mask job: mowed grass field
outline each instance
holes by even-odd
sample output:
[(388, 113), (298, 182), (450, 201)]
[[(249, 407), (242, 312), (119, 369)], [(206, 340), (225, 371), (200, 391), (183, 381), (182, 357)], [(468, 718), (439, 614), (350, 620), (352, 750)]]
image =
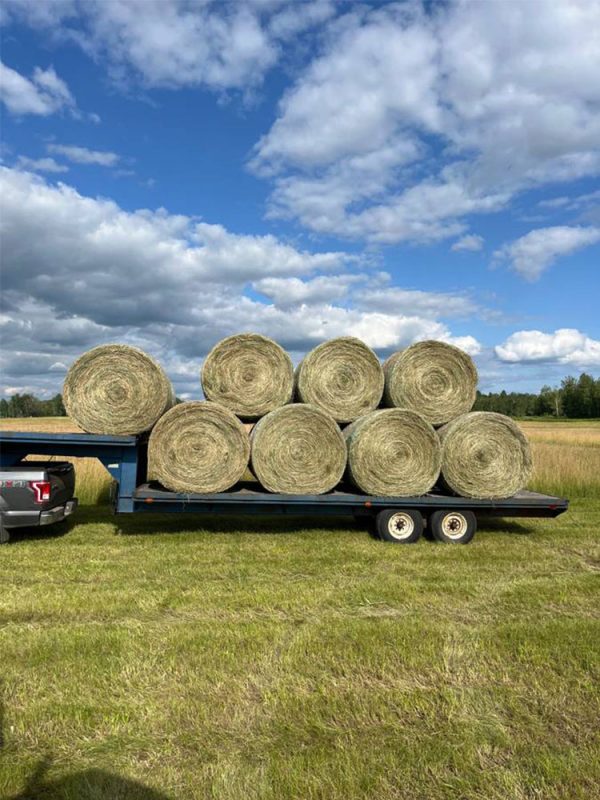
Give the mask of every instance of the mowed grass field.
[[(0, 551), (0, 648), (1, 680), (0, 797), (94, 799), (215, 798), (227, 800), (331, 798), (526, 800), (595, 798), (600, 796), (600, 623), (600, 422), (522, 422), (533, 442), (536, 467), (532, 488), (570, 495), (571, 511), (555, 520), (494, 521), (484, 524), (469, 547), (435, 545), (424, 540), (413, 546), (387, 546), (373, 540), (352, 520), (320, 521), (310, 527), (300, 519), (212, 519), (189, 516), (113, 517), (104, 506), (85, 506), (63, 530), (20, 533)], [(101, 495), (102, 468), (91, 463), (79, 470), (78, 493), (89, 501)], [(68, 420), (2, 420), (14, 428), (63, 429)]]

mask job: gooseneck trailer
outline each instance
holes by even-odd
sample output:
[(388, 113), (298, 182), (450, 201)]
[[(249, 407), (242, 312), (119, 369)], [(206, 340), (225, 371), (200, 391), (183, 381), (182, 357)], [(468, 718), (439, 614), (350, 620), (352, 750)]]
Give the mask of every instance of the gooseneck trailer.
[(78, 433), (44, 433), (0, 431), (0, 467), (15, 467), (31, 454), (39, 455), (98, 458), (113, 478), (111, 497), (114, 512), (118, 514), (158, 512), (225, 514), (283, 514), (299, 516), (350, 515), (373, 522), (376, 535), (383, 540), (395, 543), (408, 543), (418, 540), (425, 527), (437, 541), (453, 543), (468, 543), (475, 533), (478, 517), (556, 517), (568, 509), (568, 500), (524, 490), (507, 499), (488, 500), (459, 497), (436, 492), (417, 497), (381, 497), (364, 495), (341, 489), (322, 495), (287, 495), (273, 494), (256, 488), (256, 484), (241, 484), (228, 491), (214, 494), (176, 493), (146, 480), (147, 456), (147, 438), (137, 436), (119, 436)]

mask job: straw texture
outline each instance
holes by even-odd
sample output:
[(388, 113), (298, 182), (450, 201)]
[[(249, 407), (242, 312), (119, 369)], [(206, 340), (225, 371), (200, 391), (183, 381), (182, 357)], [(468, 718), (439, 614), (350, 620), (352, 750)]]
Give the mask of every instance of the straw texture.
[(405, 409), (387, 409), (375, 411), (358, 419), (343, 431), (348, 451), (347, 475), (351, 482), (361, 491), (367, 494), (382, 496), (418, 496), (429, 492), (438, 479), (441, 465), (441, 448), (439, 439), (433, 427), (416, 412)]
[(293, 366), (290, 357), (275, 341), (258, 334), (246, 333), (228, 337), (220, 341), (208, 354), (201, 371), (202, 387), (206, 398), (224, 405), (244, 420), (254, 420), (281, 406), (291, 402), (293, 393)]
[(526, 486), (532, 471), (532, 458), (528, 440), (516, 423), (507, 416), (490, 412), (473, 412), (464, 415), (439, 429), (438, 434), (442, 444), (442, 479), (444, 487), (457, 494), (467, 497), (487, 499), (510, 497)]
[(457, 347), (441, 342), (431, 340), (414, 344), (390, 356), (383, 366), (385, 377), (384, 404), (389, 407), (409, 408), (418, 412), (433, 425), (441, 425), (470, 410), (475, 400), (478, 377), (476, 368), (469, 355)]
[(241, 479), (249, 462), (250, 446), (248, 434), (243, 425), (231, 411), (215, 403), (194, 401), (179, 404), (166, 413), (155, 426), (150, 436), (148, 450), (148, 474), (172, 491), (202, 493), (221, 492), (230, 488)]
[(298, 400), (315, 406), (327, 412), (339, 423), (348, 423), (376, 408), (381, 400), (384, 384), (383, 372), (379, 360), (372, 350), (362, 341), (353, 337), (339, 337), (319, 345), (306, 355), (296, 370), (296, 394)]
[(63, 385), (63, 400), (68, 415), (85, 431), (90, 433), (119, 435), (140, 433), (150, 430), (164, 412), (174, 404), (175, 397), (171, 383), (160, 365), (144, 352), (128, 345), (110, 344), (96, 347), (80, 356), (69, 369)]
[(276, 410), (262, 418), (255, 426), (251, 435), (251, 465), (253, 473), (265, 489), (274, 493), (291, 494), (321, 494), (330, 490), (341, 480), (346, 462), (346, 448), (344, 438), (334, 420), (328, 415), (314, 406), (301, 404), (292, 404)]

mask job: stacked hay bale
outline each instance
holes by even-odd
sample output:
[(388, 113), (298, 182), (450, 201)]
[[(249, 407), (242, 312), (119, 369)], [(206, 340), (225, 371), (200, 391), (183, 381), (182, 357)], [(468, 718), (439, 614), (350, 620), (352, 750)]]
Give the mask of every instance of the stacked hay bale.
[(306, 356), (299, 364), (295, 374), (296, 396), (300, 402), (313, 405), (329, 414), (340, 424), (352, 422), (362, 415), (376, 409), (380, 403), (384, 387), (384, 374), (379, 360), (373, 351), (359, 339), (352, 337), (339, 337), (320, 344), (310, 352)]
[(228, 409), (211, 401), (180, 403), (168, 411), (157, 423), (150, 436), (148, 448), (148, 473), (164, 486), (174, 491), (190, 493), (197, 492), (205, 493), (226, 491), (240, 481), (247, 467), (250, 453), (250, 445), (248, 433), (240, 420)]
[(443, 487), (453, 493), (464, 497), (497, 499), (510, 497), (526, 485), (532, 472), (532, 460), (529, 442), (517, 424), (507, 416), (490, 412), (473, 412), (462, 415), (444, 426), (438, 431), (442, 444), (442, 469), (441, 476)]
[(470, 355), (451, 345), (435, 341), (420, 342), (390, 356), (383, 366), (368, 345), (353, 337), (340, 337), (320, 344), (305, 356), (294, 373), (291, 357), (274, 341), (259, 334), (243, 333), (219, 341), (206, 357), (200, 376), (206, 400), (175, 404), (174, 392), (162, 368), (144, 352), (124, 345), (107, 345), (90, 350), (74, 363), (65, 379), (64, 400), (68, 412), (84, 430), (95, 433), (150, 433), (148, 454), (149, 476), (172, 491), (205, 493), (226, 491), (240, 481), (249, 468), (264, 490), (285, 494), (321, 494), (333, 490), (344, 477), (361, 493), (383, 496), (418, 496), (436, 487), (467, 497), (498, 498), (511, 496), (525, 485), (532, 469), (528, 442), (516, 424), (502, 415), (471, 411), (476, 396), (477, 372)]
[(413, 345), (392, 355), (384, 364), (385, 381), (384, 402), (386, 406), (399, 406), (417, 411), (428, 421), (436, 427), (441, 447), (440, 488), (462, 496), (476, 498), (501, 498), (510, 497), (526, 485), (532, 471), (532, 459), (528, 441), (518, 426), (508, 417), (495, 413), (471, 411), (476, 397), (478, 376), (474, 363), (468, 354), (453, 345), (435, 341), (425, 341)]
[(175, 404), (175, 395), (171, 384), (161, 366), (147, 354), (134, 347), (118, 344), (110, 344), (96, 347), (85, 353), (74, 362), (68, 371), (63, 385), (63, 401), (68, 415), (85, 431), (90, 433), (118, 435), (139, 434), (150, 430), (164, 413)]

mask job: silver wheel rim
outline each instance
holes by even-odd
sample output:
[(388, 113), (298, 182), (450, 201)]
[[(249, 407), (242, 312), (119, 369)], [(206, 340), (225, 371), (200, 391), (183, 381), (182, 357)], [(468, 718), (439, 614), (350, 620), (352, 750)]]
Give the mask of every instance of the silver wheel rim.
[(466, 533), (468, 529), (468, 522), (464, 515), (458, 512), (452, 512), (445, 515), (442, 520), (441, 526), (443, 534), (448, 538), (452, 540), (457, 540), (463, 537)]
[(387, 527), (390, 536), (399, 541), (405, 540), (411, 536), (415, 529), (415, 523), (412, 517), (408, 514), (404, 512), (396, 512), (389, 518)]

